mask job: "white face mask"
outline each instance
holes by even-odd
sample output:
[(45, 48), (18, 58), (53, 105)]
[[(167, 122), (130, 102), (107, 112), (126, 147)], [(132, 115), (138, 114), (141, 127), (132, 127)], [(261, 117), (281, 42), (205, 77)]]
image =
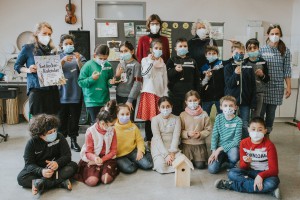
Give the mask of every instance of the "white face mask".
[(280, 38), (280, 37), (276, 35), (273, 35), (269, 36), (270, 41), (274, 43), (278, 42)]
[(166, 109), (161, 109), (161, 114), (165, 117), (169, 116), (172, 112), (172, 108), (164, 108)]
[(252, 139), (255, 143), (256, 142), (264, 138), (264, 134), (262, 132), (252, 131), (250, 132), (249, 133), (250, 138), (251, 136), (251, 141)]
[(201, 39), (205, 39), (207, 37), (207, 33), (208, 33), (207, 29), (203, 28), (199, 28), (201, 29), (197, 29), (196, 33), (199, 37)]
[(189, 108), (192, 110), (194, 110), (198, 107), (199, 103), (197, 102), (188, 102), (187, 107), (188, 105), (188, 109)]
[(157, 34), (159, 32), (160, 28), (160, 26), (158, 25), (150, 25), (150, 32), (153, 34)]
[(45, 45), (45, 46), (49, 44), (51, 38), (49, 37), (51, 36), (48, 36), (38, 35), (38, 40), (41, 44)]
[(222, 109), (225, 116), (229, 116), (234, 114), (235, 112), (235, 110), (231, 107), (226, 107)]

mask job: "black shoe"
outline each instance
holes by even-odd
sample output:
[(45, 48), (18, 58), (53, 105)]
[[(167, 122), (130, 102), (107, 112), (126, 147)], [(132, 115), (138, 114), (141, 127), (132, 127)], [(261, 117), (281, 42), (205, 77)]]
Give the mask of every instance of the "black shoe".
[(60, 184), (60, 187), (66, 189), (70, 191), (72, 190), (72, 185), (69, 179), (68, 179), (64, 181)]
[(232, 184), (232, 181), (222, 180), (223, 179), (219, 179), (217, 180), (216, 180), (214, 185), (215, 185), (216, 188), (221, 189), (229, 190)]
[(80, 152), (81, 150), (81, 149), (77, 142), (77, 138), (76, 137), (72, 137), (71, 140), (71, 149), (72, 149), (76, 152)]
[[(32, 182), (32, 191), (33, 195), (41, 195), (43, 193), (44, 189), (44, 180), (42, 179), (33, 179)], [(35, 188), (35, 192), (34, 190)]]

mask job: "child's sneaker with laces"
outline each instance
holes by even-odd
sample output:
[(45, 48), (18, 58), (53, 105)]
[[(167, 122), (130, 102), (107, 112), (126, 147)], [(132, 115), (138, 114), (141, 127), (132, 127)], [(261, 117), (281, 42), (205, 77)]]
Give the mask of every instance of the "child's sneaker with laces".
[(281, 189), (277, 188), (272, 192), (272, 196), (273, 196), (277, 199), (281, 199), (280, 190)]
[(221, 189), (229, 190), (232, 184), (232, 181), (225, 180), (219, 179), (215, 181), (215, 184), (214, 184), (216, 188)]

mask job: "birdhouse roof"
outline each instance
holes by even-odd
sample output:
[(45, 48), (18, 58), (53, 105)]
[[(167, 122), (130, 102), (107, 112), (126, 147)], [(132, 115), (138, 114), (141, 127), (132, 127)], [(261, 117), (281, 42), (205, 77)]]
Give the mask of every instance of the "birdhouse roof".
[(172, 164), (173, 167), (176, 168), (182, 163), (184, 162), (192, 169), (194, 169), (192, 162), (184, 155), (183, 154), (181, 155), (175, 159), (173, 163)]

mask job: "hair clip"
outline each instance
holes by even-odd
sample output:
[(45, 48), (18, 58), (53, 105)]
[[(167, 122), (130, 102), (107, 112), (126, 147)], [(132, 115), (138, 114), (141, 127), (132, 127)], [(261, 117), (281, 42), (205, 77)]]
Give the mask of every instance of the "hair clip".
[(106, 105), (104, 108), (105, 111), (109, 112), (109, 109)]

